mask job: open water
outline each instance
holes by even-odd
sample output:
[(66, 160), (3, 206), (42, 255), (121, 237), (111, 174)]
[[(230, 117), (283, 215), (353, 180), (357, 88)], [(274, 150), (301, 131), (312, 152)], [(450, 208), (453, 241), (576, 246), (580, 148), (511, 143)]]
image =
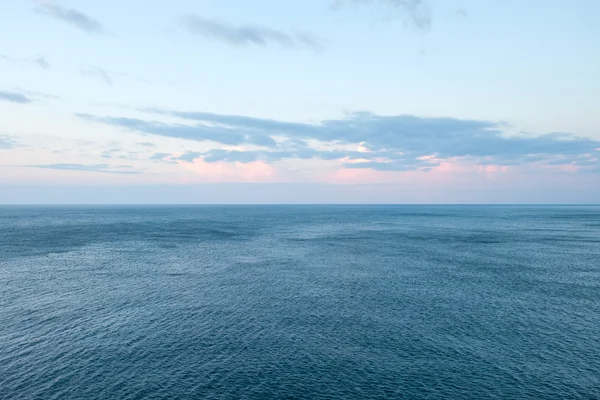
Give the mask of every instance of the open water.
[(0, 207), (0, 399), (494, 399), (596, 399), (600, 398), (600, 206), (308, 206), (16, 207)]

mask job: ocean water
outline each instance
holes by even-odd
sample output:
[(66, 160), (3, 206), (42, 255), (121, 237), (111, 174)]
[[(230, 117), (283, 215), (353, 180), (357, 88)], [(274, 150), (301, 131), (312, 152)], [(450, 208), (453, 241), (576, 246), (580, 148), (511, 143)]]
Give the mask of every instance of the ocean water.
[(600, 398), (600, 207), (482, 206), (191, 206), (169, 207), (5, 207), (0, 207), (0, 399), (494, 399), (596, 399)]

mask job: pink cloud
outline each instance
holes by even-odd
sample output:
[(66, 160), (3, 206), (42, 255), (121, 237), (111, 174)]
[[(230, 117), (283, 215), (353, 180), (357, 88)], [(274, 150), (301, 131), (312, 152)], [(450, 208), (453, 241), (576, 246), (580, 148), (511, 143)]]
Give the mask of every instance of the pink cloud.
[(480, 173), (487, 174), (504, 173), (508, 172), (508, 168), (507, 166), (497, 165), (482, 165), (478, 166), (478, 172)]
[(572, 164), (565, 164), (561, 165), (558, 165), (547, 168), (556, 171), (574, 173), (579, 172), (582, 168), (579, 166)]
[(341, 168), (330, 174), (325, 175), (323, 178), (327, 183), (344, 183), (348, 184), (359, 183), (377, 183), (389, 181), (388, 173), (381, 171), (377, 171), (369, 169)]
[(446, 161), (440, 161), (440, 164), (431, 170), (432, 173), (438, 173), (444, 174), (459, 173), (468, 172), (472, 169), (463, 163), (453, 160)]
[(196, 159), (193, 163), (183, 162), (177, 162), (181, 167), (193, 173), (196, 178), (191, 180), (198, 182), (263, 182), (270, 181), (277, 176), (277, 172), (273, 166), (261, 161), (246, 163), (234, 162), (236, 163), (222, 162), (208, 163), (201, 159)]
[(370, 148), (369, 150), (365, 145), (365, 142), (360, 142), (357, 148), (357, 151), (362, 153), (366, 153), (370, 152)]
[(447, 174), (430, 171), (428, 172), (419, 170), (403, 171), (382, 171), (365, 168), (366, 169), (354, 168), (343, 168), (343, 167), (322, 176), (322, 181), (326, 183), (347, 184), (385, 183), (406, 183), (425, 182), (436, 183), (449, 182), (450, 178)]
[[(474, 164), (458, 158), (443, 160), (438, 160), (433, 155), (420, 158), (439, 162), (439, 164), (427, 171), (423, 170), (395, 171), (382, 171), (365, 168), (345, 168), (341, 165), (331, 172), (321, 175), (321, 181), (327, 183), (350, 184), (379, 183), (421, 184), (437, 186), (451, 184), (461, 181), (472, 179), (476, 176), (485, 177), (490, 177), (499, 174), (503, 174), (511, 172), (507, 166), (499, 165), (487, 165), (483, 166)], [(359, 164), (362, 160), (351, 160)], [(339, 163), (350, 161), (343, 159)]]

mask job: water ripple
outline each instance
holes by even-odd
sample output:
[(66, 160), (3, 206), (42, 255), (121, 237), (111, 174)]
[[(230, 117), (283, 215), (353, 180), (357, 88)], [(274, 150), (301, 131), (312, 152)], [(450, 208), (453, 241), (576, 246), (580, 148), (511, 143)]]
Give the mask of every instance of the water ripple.
[(312, 399), (567, 398), (600, 399), (600, 207), (377, 207), (273, 206), (269, 207), (0, 207), (0, 399)]

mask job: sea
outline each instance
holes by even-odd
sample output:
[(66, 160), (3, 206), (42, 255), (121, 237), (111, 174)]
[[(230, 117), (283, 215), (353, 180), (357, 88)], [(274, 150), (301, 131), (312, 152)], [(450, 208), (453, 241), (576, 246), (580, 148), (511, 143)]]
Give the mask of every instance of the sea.
[(0, 399), (563, 399), (600, 399), (600, 206), (270, 206), (0, 206)]

